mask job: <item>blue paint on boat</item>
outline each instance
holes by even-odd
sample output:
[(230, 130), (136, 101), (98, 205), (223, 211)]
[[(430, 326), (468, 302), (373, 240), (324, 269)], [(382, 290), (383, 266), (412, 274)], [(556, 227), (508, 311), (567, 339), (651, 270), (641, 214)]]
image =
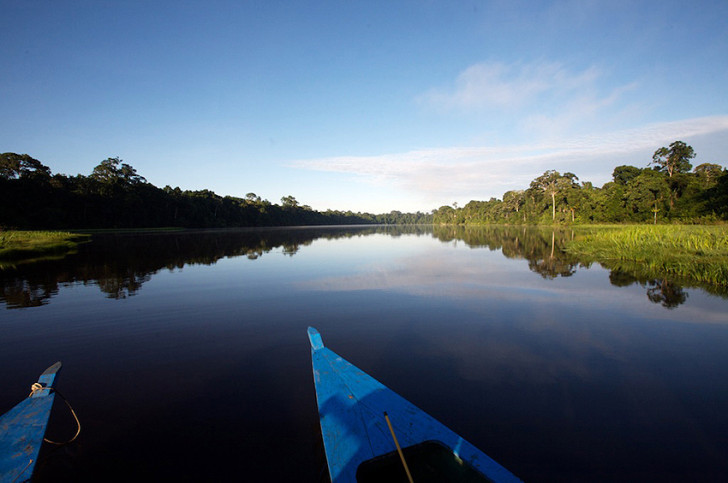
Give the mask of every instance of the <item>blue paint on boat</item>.
[(505, 468), (442, 424), (364, 372), (324, 346), (321, 336), (316, 329), (309, 327), (308, 332), (311, 348), (314, 380), (322, 434), (331, 483), (357, 482), (357, 472), (362, 464), (396, 451), (394, 440), (384, 417), (384, 412), (388, 413), (401, 448), (412, 448), (423, 443), (433, 441), (439, 443), (453, 453), (458, 461), (462, 460), (484, 476), (483, 481), (506, 482), (516, 482), (521, 481)]
[(43, 372), (34, 386), (31, 395), (0, 417), (0, 483), (6, 483), (27, 481), (31, 479), (43, 440), (56, 393), (52, 390), (62, 362), (58, 362)]

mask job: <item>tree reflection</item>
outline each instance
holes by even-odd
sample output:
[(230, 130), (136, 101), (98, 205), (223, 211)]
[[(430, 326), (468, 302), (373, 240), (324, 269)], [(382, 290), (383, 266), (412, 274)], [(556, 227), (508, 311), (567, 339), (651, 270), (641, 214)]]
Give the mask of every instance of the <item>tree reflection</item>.
[(44, 283), (32, 282), (19, 278), (14, 277), (3, 281), (0, 285), (0, 300), (4, 300), (8, 308), (23, 307), (36, 307), (46, 304), (50, 298), (58, 293), (58, 286), (56, 282)]
[(574, 274), (577, 268), (577, 264), (571, 263), (565, 263), (562, 259), (555, 257), (549, 257), (545, 259), (531, 260), (528, 262), (529, 269), (539, 274), (544, 278), (549, 279), (553, 279), (557, 277), (568, 277)]
[[(434, 236), (444, 242), (463, 241), (469, 246), (487, 248), (491, 250), (501, 250), (504, 256), (510, 258), (527, 260), (529, 269), (547, 279), (572, 276), (580, 266), (589, 267), (591, 262), (566, 253), (562, 249), (568, 241), (574, 239), (574, 231), (570, 229), (555, 229), (538, 227), (490, 226), (479, 227), (443, 226), (434, 226)], [(609, 278), (611, 285), (623, 287), (638, 283), (646, 289), (648, 299), (670, 310), (686, 302), (688, 294), (683, 287), (699, 287), (709, 293), (723, 297), (728, 297), (728, 288), (693, 280), (676, 279), (645, 264), (616, 260), (599, 264), (610, 271)]]
[(547, 279), (553, 279), (559, 277), (568, 277), (574, 274), (580, 264), (576, 257), (563, 251), (564, 243), (573, 236), (570, 230), (558, 230), (534, 227), (487, 226), (482, 227), (436, 226), (434, 230), (434, 236), (444, 242), (456, 240), (461, 240), (471, 247), (483, 247), (492, 250), (501, 250), (504, 256), (515, 259), (527, 259), (529, 269)]
[(686, 302), (689, 295), (681, 286), (673, 280), (664, 277), (656, 278), (640, 276), (634, 272), (629, 272), (622, 269), (615, 269), (610, 272), (610, 281), (613, 285), (622, 287), (634, 284), (639, 284), (646, 289), (646, 293), (648, 300), (669, 309), (673, 309)]
[(117, 299), (124, 299), (137, 293), (141, 288), (142, 284), (150, 280), (151, 274), (145, 274), (139, 275), (133, 274), (127, 277), (122, 276), (102, 278), (98, 279), (97, 283), (101, 291), (105, 293), (108, 298)]
[(85, 284), (97, 286), (108, 298), (119, 299), (135, 296), (157, 271), (180, 269), (187, 265), (210, 265), (226, 257), (243, 257), (253, 261), (275, 250), (291, 257), (318, 238), (330, 239), (347, 238), (375, 233), (424, 235), (431, 231), (427, 226), (357, 226), (353, 227), (329, 227), (298, 229), (219, 230), (175, 232), (171, 233), (95, 235), (92, 242), (81, 246), (78, 252), (65, 258), (27, 263), (0, 269), (0, 302), (4, 302), (7, 309), (42, 306), (58, 293), (59, 285)]
[(654, 303), (659, 303), (670, 310), (684, 303), (688, 297), (688, 293), (683, 291), (681, 287), (665, 279), (661, 280), (654, 280), (648, 281), (647, 298)]
[(632, 275), (626, 272), (619, 270), (611, 270), (609, 276), (610, 283), (615, 286), (622, 287), (626, 287), (638, 282), (637, 279)]
[[(35, 307), (45, 304), (57, 294), (61, 285), (83, 284), (97, 286), (108, 298), (121, 299), (133, 296), (159, 271), (180, 269), (187, 265), (212, 265), (222, 258), (239, 257), (254, 261), (274, 251), (289, 257), (294, 256), (315, 240), (360, 237), (377, 233), (397, 237), (403, 235), (431, 236), (445, 243), (461, 242), (472, 248), (483, 248), (501, 251), (506, 258), (527, 260), (528, 269), (546, 279), (572, 276), (579, 267), (587, 267), (591, 264), (565, 252), (562, 247), (574, 236), (573, 230), (532, 227), (484, 226), (480, 227), (444, 226), (381, 226), (372, 226), (242, 230), (191, 231), (174, 233), (95, 235), (92, 243), (82, 245), (77, 253), (64, 258), (24, 264), (0, 270), (0, 302), (4, 302), (7, 308)], [(609, 279), (612, 285), (622, 287), (638, 283), (646, 289), (648, 299), (670, 309), (685, 303), (689, 294), (682, 288), (698, 286), (711, 293), (726, 297), (727, 288), (701, 284), (691, 280), (679, 280), (654, 271), (645, 265), (620, 261), (611, 261), (600, 265), (610, 270)]]

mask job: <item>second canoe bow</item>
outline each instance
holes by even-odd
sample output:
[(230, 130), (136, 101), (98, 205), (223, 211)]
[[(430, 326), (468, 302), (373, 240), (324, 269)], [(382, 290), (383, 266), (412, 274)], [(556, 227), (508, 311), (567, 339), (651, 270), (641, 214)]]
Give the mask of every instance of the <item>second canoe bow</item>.
[(30, 395), (6, 413), (0, 417), (0, 482), (4, 483), (29, 481), (32, 476), (44, 438), (55, 396), (54, 385), (57, 376), (62, 366), (61, 362), (57, 362), (42, 373), (36, 383), (32, 385)]

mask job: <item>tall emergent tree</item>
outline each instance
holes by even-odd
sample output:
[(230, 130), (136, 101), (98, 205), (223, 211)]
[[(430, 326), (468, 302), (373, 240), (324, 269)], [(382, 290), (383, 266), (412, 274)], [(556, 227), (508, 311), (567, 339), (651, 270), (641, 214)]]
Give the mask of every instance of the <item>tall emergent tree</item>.
[(138, 175), (135, 168), (125, 163), (118, 157), (108, 158), (95, 167), (91, 175), (92, 178), (102, 183), (111, 184), (116, 183), (124, 185), (135, 185), (145, 183), (146, 179), (142, 176)]
[(704, 186), (708, 188), (714, 186), (718, 179), (725, 171), (722, 166), (712, 163), (704, 163), (695, 167), (693, 171)]
[(531, 188), (540, 190), (551, 196), (552, 204), (552, 220), (555, 220), (556, 206), (556, 195), (564, 190), (573, 186), (578, 178), (572, 173), (566, 173), (562, 175), (557, 171), (553, 170), (549, 170), (531, 182)]
[(285, 196), (281, 198), (282, 207), (292, 209), (298, 207), (299, 203), (296, 199), (295, 197), (288, 195), (290, 196)]
[(520, 208), (525, 202), (525, 190), (511, 190), (503, 194), (503, 202), (505, 206), (508, 211), (514, 211), (517, 213), (519, 212)]
[(36, 159), (26, 154), (19, 154), (9, 152), (0, 154), (0, 178), (8, 179), (23, 178), (50, 178), (51, 174), (51, 170)]
[(689, 172), (692, 166), (689, 160), (695, 157), (695, 153), (692, 147), (681, 141), (674, 141), (668, 148), (662, 147), (655, 151), (653, 157), (653, 161), (649, 164), (655, 164), (659, 171), (667, 172), (670, 179), (676, 173), (684, 173)]
[(615, 183), (622, 186), (626, 186), (635, 178), (641, 173), (642, 169), (632, 166), (626, 165), (622, 165), (614, 168), (612, 176)]

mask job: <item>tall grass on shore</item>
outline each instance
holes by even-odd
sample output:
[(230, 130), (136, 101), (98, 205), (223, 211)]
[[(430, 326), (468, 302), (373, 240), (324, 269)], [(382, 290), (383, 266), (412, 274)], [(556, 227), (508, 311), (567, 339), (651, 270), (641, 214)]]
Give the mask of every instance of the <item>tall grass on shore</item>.
[(700, 282), (728, 286), (728, 225), (710, 226), (660, 225), (650, 226), (607, 227), (590, 229), (568, 244), (564, 249), (569, 253), (609, 266), (611, 262), (625, 261), (636, 262), (653, 272), (687, 278)]
[(79, 242), (85, 239), (89, 236), (65, 232), (43, 231), (18, 231), (10, 230), (8, 231), (0, 230), (0, 259), (14, 259), (34, 257), (45, 255), (64, 253), (73, 251)]

